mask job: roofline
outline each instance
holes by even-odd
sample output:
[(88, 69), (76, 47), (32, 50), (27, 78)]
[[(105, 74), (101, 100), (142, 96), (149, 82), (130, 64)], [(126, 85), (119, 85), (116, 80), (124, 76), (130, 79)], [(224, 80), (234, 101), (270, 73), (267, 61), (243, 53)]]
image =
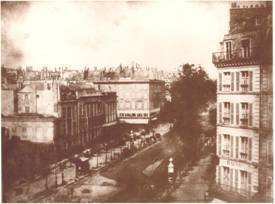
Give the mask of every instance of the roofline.
[(128, 80), (130, 81), (126, 80), (121, 81), (117, 80), (112, 80), (108, 81), (96, 81), (92, 83), (97, 84), (137, 84), (152, 83), (165, 83), (165, 81), (161, 80)]

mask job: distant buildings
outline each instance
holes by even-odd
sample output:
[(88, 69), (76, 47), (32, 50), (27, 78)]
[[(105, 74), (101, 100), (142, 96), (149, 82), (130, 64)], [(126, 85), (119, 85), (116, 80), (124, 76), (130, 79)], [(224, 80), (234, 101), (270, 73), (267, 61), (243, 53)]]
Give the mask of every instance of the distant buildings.
[(120, 122), (124, 123), (122, 122), (133, 124), (147, 124), (151, 121), (156, 120), (163, 104), (164, 97), (165, 91), (164, 81), (156, 80), (125, 80), (109, 81), (104, 81), (94, 82), (94, 83), (100, 91), (109, 92), (116, 92), (118, 97), (117, 114)]
[(234, 197), (237, 202), (244, 200), (249, 201), (267, 201), (272, 202), (273, 198), (273, 174), (272, 121), (273, 106), (272, 91), (272, 2), (255, 1), (253, 2), (248, 1), (246, 2), (232, 2), (230, 12), (230, 29), (229, 33), (225, 35), (223, 40), (220, 44), (221, 48), (220, 52), (213, 53), (213, 62), (218, 69), (219, 75), (217, 85), (217, 155), (219, 158), (219, 164), (216, 169), (216, 182), (220, 193), (224, 192), (224, 195)]
[(39, 71), (35, 70), (31, 67), (13, 69), (1, 66), (2, 77), (2, 128), (9, 137), (16, 136), (23, 140), (38, 143), (43, 143), (54, 144), (60, 152), (68, 152), (105, 142), (118, 138), (119, 131), (118, 124), (118, 118), (121, 123), (138, 124), (147, 124), (157, 119), (165, 96), (165, 82), (157, 79), (166, 78), (172, 79), (162, 71), (150, 68), (141, 68), (138, 64), (133, 64), (131, 68), (121, 65), (116, 68), (90, 69), (86, 67), (83, 71), (72, 70), (66, 67), (55, 68), (54, 70), (44, 67)]
[[(16, 91), (7, 89), (3, 90), (5, 98), (2, 97), (3, 106), (2, 117), (2, 128), (8, 131), (9, 137), (18, 136), (20, 139), (37, 143), (49, 143), (57, 145), (59, 151), (68, 152), (73, 149), (87, 147), (102, 141), (103, 129), (109, 130), (117, 124), (116, 109), (117, 101), (115, 93), (103, 93), (95, 90), (92, 85), (84, 84), (68, 84), (61, 81), (51, 80), (43, 80), (41, 81), (25, 81), (23, 88)], [(15, 104), (15, 97), (17, 102)]]

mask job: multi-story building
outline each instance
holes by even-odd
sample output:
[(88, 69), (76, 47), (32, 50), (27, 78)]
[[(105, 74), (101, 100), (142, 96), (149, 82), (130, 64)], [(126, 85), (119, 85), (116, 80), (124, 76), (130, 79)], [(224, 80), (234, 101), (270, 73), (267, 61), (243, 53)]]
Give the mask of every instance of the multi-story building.
[(213, 54), (213, 62), (218, 70), (217, 97), (217, 155), (219, 159), (219, 163), (216, 168), (216, 181), (220, 191), (226, 192), (227, 195), (234, 195), (237, 202), (241, 198), (250, 200), (257, 197), (263, 201), (272, 200), (272, 185), (273, 181), (272, 170), (272, 79), (272, 2), (232, 2), (230, 12), (230, 29), (229, 33), (225, 35), (223, 41), (220, 43), (221, 51)]
[(57, 104), (59, 100), (59, 82), (57, 81), (29, 81), (25, 84), (24, 88), (19, 91), (18, 92), (18, 113), (36, 113), (41, 114), (47, 116), (53, 116), (58, 117)]
[(72, 84), (68, 86), (61, 86), (60, 91), (60, 95), (59, 110), (60, 120), (59, 118), (60, 129), (57, 143), (61, 144), (65, 151), (67, 151), (75, 147), (89, 147), (97, 143), (101, 142), (102, 137), (103, 133), (103, 129), (111, 126), (116, 124), (116, 93), (103, 93), (96, 91), (91, 87), (87, 85), (72, 85)]
[(104, 81), (94, 82), (98, 89), (107, 92), (116, 92), (118, 99), (117, 112), (117, 116), (121, 122), (132, 124), (147, 124), (151, 121), (157, 119), (161, 107), (163, 103), (165, 89), (164, 82), (159, 80), (130, 80), (122, 79), (124, 80), (110, 81)]

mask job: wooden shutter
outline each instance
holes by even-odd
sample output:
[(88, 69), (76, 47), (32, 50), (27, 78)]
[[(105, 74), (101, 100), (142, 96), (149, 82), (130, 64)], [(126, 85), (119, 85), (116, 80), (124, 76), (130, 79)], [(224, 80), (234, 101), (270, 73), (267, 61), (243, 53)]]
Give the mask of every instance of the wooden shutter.
[(238, 72), (236, 72), (236, 91), (239, 91), (239, 86), (240, 82), (239, 81), (240, 77), (240, 73)]
[(236, 157), (238, 160), (239, 152), (239, 136), (236, 136)]
[(236, 125), (239, 125), (239, 103), (236, 103)]
[(247, 173), (248, 177), (248, 192), (251, 192), (251, 173), (249, 172)]
[(252, 91), (253, 89), (253, 73), (251, 70), (249, 73), (249, 91)]
[(251, 162), (252, 159), (252, 138), (248, 138), (248, 157)]
[(234, 72), (231, 72), (231, 91), (234, 91)]
[(234, 124), (234, 103), (231, 103), (230, 105), (230, 109), (231, 113), (230, 118), (231, 124)]
[(222, 135), (220, 134), (218, 134), (218, 138), (217, 141), (218, 139), (217, 144), (217, 150), (218, 150), (217, 154), (220, 155), (221, 155), (221, 139)]
[(231, 168), (229, 169), (230, 173), (230, 188), (233, 188), (233, 169)]
[(221, 184), (221, 166), (218, 166), (218, 184)]
[(238, 169), (235, 169), (235, 188), (238, 188), (238, 173), (239, 173)]
[(234, 140), (233, 142), (234, 138), (231, 134), (230, 136), (231, 144), (230, 154), (233, 159), (234, 151)]
[(251, 103), (249, 103), (249, 126), (253, 126), (253, 112), (252, 107), (253, 109), (253, 104)]
[(222, 104), (220, 101), (219, 106), (219, 122), (221, 125), (222, 121)]
[(219, 91), (222, 91), (222, 73), (219, 73)]

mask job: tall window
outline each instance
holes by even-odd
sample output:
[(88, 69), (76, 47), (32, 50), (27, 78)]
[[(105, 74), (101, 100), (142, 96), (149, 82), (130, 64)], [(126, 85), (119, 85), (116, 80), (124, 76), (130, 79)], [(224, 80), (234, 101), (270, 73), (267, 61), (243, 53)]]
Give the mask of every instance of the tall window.
[(248, 91), (248, 87), (249, 83), (248, 78), (248, 71), (242, 71), (241, 74), (241, 80), (240, 84), (241, 88), (241, 91), (246, 92)]
[(229, 156), (230, 148), (230, 135), (226, 134), (224, 134), (224, 136), (223, 140), (224, 138), (223, 143), (223, 155), (225, 156)]
[(249, 114), (248, 107), (248, 103), (241, 103), (241, 116), (240, 121), (241, 119), (241, 125), (247, 126), (248, 124), (248, 118)]
[(24, 97), (24, 101), (25, 103), (29, 103), (29, 94), (25, 94)]
[(224, 76), (223, 79), (224, 77), (223, 86), (223, 91), (230, 91), (231, 77), (231, 73), (229, 72), (224, 72)]
[(223, 183), (226, 185), (230, 185), (230, 174), (229, 167), (223, 167), (224, 171), (223, 172)]
[(224, 102), (224, 106), (223, 119), (224, 123), (228, 124), (230, 120), (230, 103), (228, 102)]
[(243, 40), (241, 41), (242, 47), (242, 57), (245, 58), (246, 58), (250, 57), (251, 53), (250, 52), (250, 40), (248, 39)]
[(232, 58), (232, 43), (230, 42), (226, 42), (226, 59), (229, 60)]
[(247, 190), (248, 188), (248, 172), (246, 171), (242, 171), (241, 169), (241, 180), (240, 178), (241, 182), (241, 189)]
[(240, 158), (243, 159), (248, 159), (249, 149), (248, 141), (248, 137), (241, 137), (241, 143), (240, 154)]

